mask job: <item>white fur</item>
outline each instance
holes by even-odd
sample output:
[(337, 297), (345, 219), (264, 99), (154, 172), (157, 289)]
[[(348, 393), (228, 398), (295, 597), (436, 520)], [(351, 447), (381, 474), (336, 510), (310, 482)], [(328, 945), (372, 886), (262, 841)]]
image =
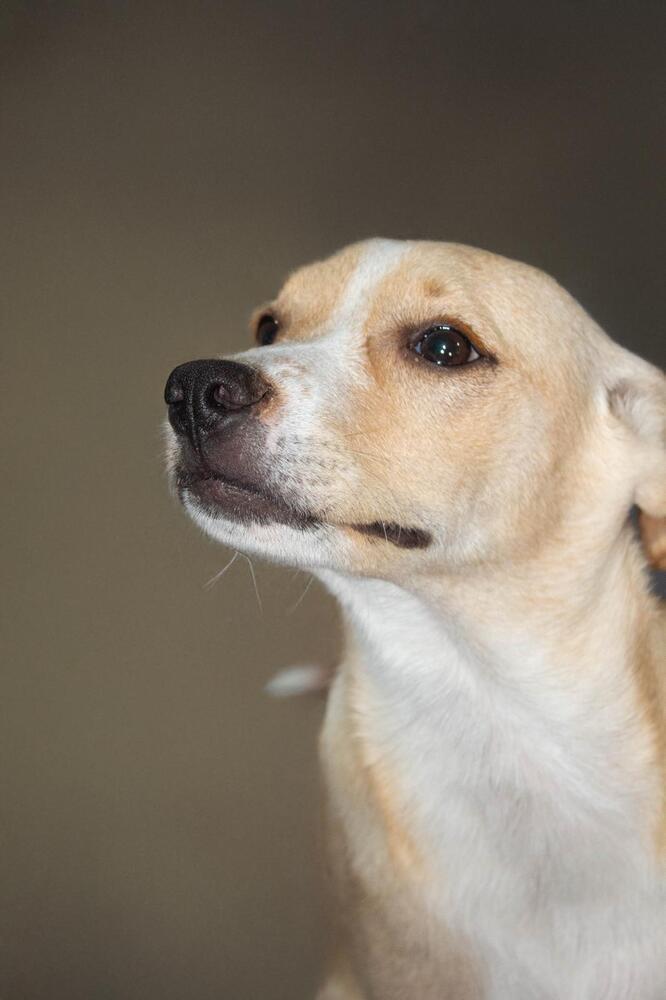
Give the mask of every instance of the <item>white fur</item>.
[[(621, 633), (627, 609), (616, 603), (613, 636), (590, 636), (606, 649), (603, 675), (581, 686), (574, 699), (569, 685), (557, 677), (564, 664), (547, 662), (537, 637), (513, 624), (489, 627), (450, 593), (450, 616), (442, 617), (428, 600), (393, 584), (323, 572), (322, 579), (339, 599), (360, 641), (365, 693), (358, 722), (365, 743), (391, 772), (404, 777), (399, 808), (409, 832), (426, 853), (428, 872), (422, 903), (447, 928), (466, 936), (485, 960), (488, 1000), (640, 1000), (660, 1000), (666, 983), (666, 894), (649, 845), (640, 832), (658, 789), (623, 762), (627, 744), (640, 741), (627, 714)], [(375, 865), (381, 851), (375, 843), (369, 860), (367, 819), (333, 777), (332, 790), (357, 856)], [(334, 733), (339, 723), (340, 702), (332, 696), (325, 729)]]

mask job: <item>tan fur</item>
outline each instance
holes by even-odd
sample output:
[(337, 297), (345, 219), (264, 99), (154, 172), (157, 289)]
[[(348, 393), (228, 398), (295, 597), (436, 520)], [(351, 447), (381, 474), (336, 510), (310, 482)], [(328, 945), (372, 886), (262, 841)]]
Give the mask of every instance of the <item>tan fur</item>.
[(666, 616), (653, 607), (648, 610), (640, 632), (633, 666), (646, 725), (654, 742), (654, 764), (661, 777), (662, 797), (661, 806), (656, 819), (654, 837), (657, 853), (666, 860), (666, 679), (662, 665), (666, 662)]
[(280, 339), (306, 340), (316, 332), (333, 312), (358, 261), (361, 251), (360, 245), (354, 245), (341, 251), (326, 261), (314, 263), (294, 273), (285, 284), (276, 300), (261, 307), (252, 314), (251, 328), (262, 313), (271, 312), (280, 321)]

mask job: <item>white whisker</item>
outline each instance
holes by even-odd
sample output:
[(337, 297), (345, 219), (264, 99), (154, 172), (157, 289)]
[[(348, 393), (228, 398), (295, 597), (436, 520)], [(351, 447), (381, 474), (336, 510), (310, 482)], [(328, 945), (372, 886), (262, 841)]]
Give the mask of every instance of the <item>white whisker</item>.
[(221, 571), (217, 573), (212, 577), (203, 585), (204, 589), (208, 590), (212, 588), (215, 584), (230, 568), (239, 556), (239, 552), (235, 550), (235, 553)]
[(314, 581), (314, 576), (310, 576), (308, 581), (302, 593), (295, 603), (287, 610), (287, 614), (290, 615), (294, 613), (301, 604), (306, 596), (311, 586)]
[(263, 606), (259, 591), (255, 572), (253, 564), (250, 558), (244, 553), (240, 553), (241, 555), (246, 561), (248, 565), (254, 589), (259, 609), (263, 614)]

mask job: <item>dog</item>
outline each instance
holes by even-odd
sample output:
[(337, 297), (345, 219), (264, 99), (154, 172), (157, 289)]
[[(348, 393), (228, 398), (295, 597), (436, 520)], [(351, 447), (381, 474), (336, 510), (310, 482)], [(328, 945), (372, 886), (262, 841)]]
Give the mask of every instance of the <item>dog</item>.
[(556, 281), (530, 266), (457, 244), (370, 239), (297, 271), (252, 320), (256, 345), (229, 359), (198, 360), (175, 368), (167, 383), (169, 470), (185, 509), (207, 534), (230, 547), (313, 572), (339, 600), (345, 623), (345, 652), (331, 685), (321, 739), (330, 860), (339, 917), (339, 943), (318, 1000), (658, 1000), (666, 997), (666, 725), (664, 699), (666, 616), (650, 588), (645, 558), (629, 515), (638, 508), (645, 547), (657, 565), (666, 563), (666, 380), (659, 370), (614, 343)]

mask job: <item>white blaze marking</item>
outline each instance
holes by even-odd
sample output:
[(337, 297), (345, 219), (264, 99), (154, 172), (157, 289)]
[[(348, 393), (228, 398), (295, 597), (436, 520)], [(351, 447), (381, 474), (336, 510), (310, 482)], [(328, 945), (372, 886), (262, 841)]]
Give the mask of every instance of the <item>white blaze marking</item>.
[(329, 322), (330, 332), (359, 332), (367, 318), (371, 293), (390, 272), (394, 270), (411, 248), (411, 244), (406, 241), (378, 239), (369, 241), (362, 252), (362, 256), (351, 275), (342, 297)]
[(331, 493), (354, 489), (359, 470), (344, 441), (331, 434), (331, 420), (342, 406), (353, 406), (352, 385), (357, 392), (363, 392), (368, 379), (363, 348), (364, 330), (376, 290), (413, 248), (412, 242), (380, 239), (373, 239), (362, 245), (359, 260), (347, 280), (336, 306), (313, 338), (305, 342), (284, 342), (268, 348), (255, 348), (236, 356), (239, 361), (257, 365), (277, 386), (282, 399), (279, 414), (267, 427), (265, 449), (271, 457), (271, 480), (285, 485), (291, 496), (305, 496), (311, 507), (319, 509), (330, 500)]

